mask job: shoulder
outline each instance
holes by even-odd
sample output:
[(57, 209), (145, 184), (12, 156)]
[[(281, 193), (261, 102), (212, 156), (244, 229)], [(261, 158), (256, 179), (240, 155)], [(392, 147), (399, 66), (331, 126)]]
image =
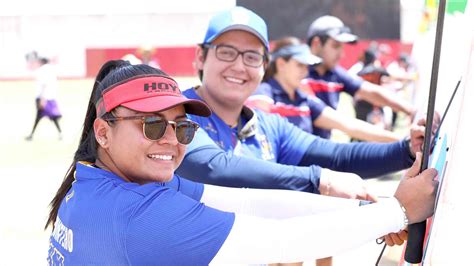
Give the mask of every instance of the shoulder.
[(340, 66), (336, 66), (332, 71), (339, 81), (343, 82), (346, 86), (350, 86), (356, 88), (360, 87), (361, 83), (362, 85), (363, 80), (359, 77), (351, 75), (349, 73), (347, 70)]
[(262, 83), (257, 89), (254, 93), (253, 95), (249, 96), (247, 100), (245, 101), (245, 105), (253, 109), (257, 109), (262, 110), (266, 112), (271, 112), (271, 108), (274, 103), (272, 88), (270, 84), (266, 83)]
[(197, 97), (197, 95), (194, 90), (194, 87), (190, 87), (192, 88), (187, 88), (183, 90), (182, 89), (182, 94), (188, 98), (192, 99), (196, 99)]
[(338, 65), (333, 69), (331, 70), (334, 75), (339, 76), (345, 77), (346, 76), (352, 77), (347, 70), (342, 67), (343, 66)]
[(268, 82), (264, 82), (260, 84), (254, 94), (254, 95), (257, 94), (271, 96), (272, 94), (272, 86)]
[(326, 103), (325, 103), (320, 99), (316, 96), (307, 96), (306, 98), (309, 105), (319, 107), (317, 108), (322, 109), (328, 106)]

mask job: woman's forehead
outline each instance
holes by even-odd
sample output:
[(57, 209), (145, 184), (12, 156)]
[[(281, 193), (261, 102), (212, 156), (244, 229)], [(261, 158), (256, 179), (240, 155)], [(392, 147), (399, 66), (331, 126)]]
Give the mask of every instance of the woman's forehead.
[(214, 44), (226, 44), (236, 46), (236, 48), (244, 48), (243, 50), (251, 49), (254, 50), (263, 51), (265, 48), (259, 39), (254, 35), (246, 31), (238, 30), (230, 30), (230, 31), (223, 33), (212, 42)]

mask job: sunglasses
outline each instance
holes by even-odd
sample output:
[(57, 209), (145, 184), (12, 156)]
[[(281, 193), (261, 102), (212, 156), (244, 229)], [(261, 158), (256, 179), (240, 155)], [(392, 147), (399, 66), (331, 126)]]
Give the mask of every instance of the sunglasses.
[(153, 141), (157, 141), (163, 137), (166, 131), (167, 126), (171, 125), (175, 131), (176, 137), (179, 143), (185, 145), (189, 144), (193, 140), (195, 133), (195, 131), (199, 128), (198, 124), (189, 120), (177, 121), (169, 121), (161, 117), (157, 116), (130, 116), (128, 117), (116, 117), (104, 118), (105, 121), (111, 122), (125, 120), (141, 120), (143, 125), (143, 133), (146, 139)]

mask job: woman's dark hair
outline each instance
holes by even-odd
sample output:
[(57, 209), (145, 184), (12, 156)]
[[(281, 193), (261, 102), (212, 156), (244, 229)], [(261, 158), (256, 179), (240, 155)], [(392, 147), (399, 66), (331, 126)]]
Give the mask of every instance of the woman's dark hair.
[(311, 37), (308, 39), (307, 40), (307, 44), (310, 48), (312, 43), (312, 42), (315, 37), (319, 38), (321, 45), (324, 46), (324, 45), (330, 37), (328, 36), (330, 35), (323, 34), (321, 35), (315, 35)]
[[(270, 53), (274, 53), (283, 48), (287, 46), (296, 45), (302, 44), (301, 43), (301, 42), (298, 38), (290, 36), (288, 36), (280, 39), (274, 42), (272, 52)], [(265, 82), (272, 78), (277, 72), (276, 65), (276, 60), (272, 59), (267, 67), (264, 75), (263, 80)], [(290, 60), (292, 56), (288, 55), (289, 56), (283, 56), (279, 58), (283, 58), (286, 61)]]
[[(97, 144), (93, 127), (93, 124), (96, 118), (96, 103), (102, 97), (102, 92), (107, 88), (124, 80), (138, 75), (151, 74), (157, 74), (167, 76), (167, 74), (160, 70), (144, 64), (136, 65), (131, 65), (128, 61), (118, 60), (113, 60), (105, 63), (99, 71), (96, 77), (89, 101), (79, 145), (74, 155), (73, 161), (68, 170), (62, 183), (50, 204), (50, 213), (45, 228), (46, 230), (50, 224), (53, 226), (56, 219), (61, 202), (70, 189), (74, 180), (74, 175), (76, 168), (76, 163), (80, 161), (94, 162), (97, 158)], [(105, 115), (110, 115), (110, 113), (106, 113)]]

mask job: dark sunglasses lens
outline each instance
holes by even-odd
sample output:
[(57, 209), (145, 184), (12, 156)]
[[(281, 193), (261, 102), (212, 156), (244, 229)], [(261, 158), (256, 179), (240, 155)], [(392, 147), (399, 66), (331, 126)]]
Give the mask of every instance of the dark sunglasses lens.
[(147, 118), (145, 119), (144, 128), (144, 133), (147, 138), (151, 140), (158, 140), (163, 137), (164, 134), (166, 130), (167, 124), (164, 120), (156, 118)]
[(187, 121), (181, 121), (183, 122), (178, 122), (176, 126), (176, 136), (179, 143), (186, 145), (190, 143), (194, 137), (194, 136), (196, 129), (195, 125), (191, 122)]

